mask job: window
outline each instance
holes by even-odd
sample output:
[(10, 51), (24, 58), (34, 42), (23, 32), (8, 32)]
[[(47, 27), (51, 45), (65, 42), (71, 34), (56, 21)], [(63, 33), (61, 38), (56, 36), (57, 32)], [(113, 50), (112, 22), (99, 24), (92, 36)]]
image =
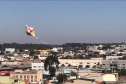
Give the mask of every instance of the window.
[(94, 64), (96, 64), (95, 62)]
[(83, 64), (81, 61), (80, 64)]
[(35, 75), (35, 76), (34, 79), (35, 77), (35, 82), (37, 82), (37, 75)]
[(85, 68), (90, 68), (89, 64), (88, 66), (87, 64)]
[(37, 78), (37, 76), (35, 75), (36, 80)]
[(25, 80), (26, 79), (26, 75), (24, 75)]
[(101, 64), (104, 65), (106, 64)]
[(121, 64), (124, 66), (125, 66), (125, 64)]
[(27, 77), (28, 78), (29, 78), (28, 74)]
[(91, 63), (86, 63), (89, 64)]
[(16, 75), (16, 78), (18, 78), (18, 75)]
[(36, 66), (33, 66), (33, 68), (36, 68)]
[(33, 79), (33, 76), (30, 77)]
[(41, 66), (38, 66), (38, 68), (41, 68)]
[(67, 62), (64, 64), (69, 64)]
[(21, 80), (22, 79), (22, 75), (20, 75)]

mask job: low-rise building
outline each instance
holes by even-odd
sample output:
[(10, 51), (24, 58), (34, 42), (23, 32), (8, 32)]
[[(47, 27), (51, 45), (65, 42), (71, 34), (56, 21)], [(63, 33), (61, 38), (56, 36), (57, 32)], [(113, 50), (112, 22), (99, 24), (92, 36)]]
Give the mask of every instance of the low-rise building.
[(106, 60), (118, 60), (118, 58), (122, 58), (124, 56), (106, 56)]
[(42, 62), (40, 63), (34, 63), (30, 64), (32, 65), (32, 70), (43, 71), (44, 69), (44, 63)]
[(102, 67), (108, 69), (106, 68), (111, 69), (109, 68), (116, 69), (126, 69), (126, 61), (124, 60), (103, 60), (102, 63)]
[(33, 83), (37, 83), (43, 80), (43, 74), (41, 72), (33, 71), (16, 71), (10, 74), (11, 79), (12, 78), (19, 78), (17, 79), (21, 80), (32, 83), (35, 82)]
[(65, 65), (63, 66), (68, 66), (70, 64), (72, 66), (77, 66), (85, 68), (91, 68), (96, 67), (98, 63), (101, 64), (102, 64), (102, 60), (98, 59), (100, 60), (86, 60), (82, 59), (84, 60), (80, 59), (59, 59), (60, 64), (58, 65), (60, 66)]
[(11, 53), (15, 52), (15, 48), (5, 48), (5, 52), (10, 52)]

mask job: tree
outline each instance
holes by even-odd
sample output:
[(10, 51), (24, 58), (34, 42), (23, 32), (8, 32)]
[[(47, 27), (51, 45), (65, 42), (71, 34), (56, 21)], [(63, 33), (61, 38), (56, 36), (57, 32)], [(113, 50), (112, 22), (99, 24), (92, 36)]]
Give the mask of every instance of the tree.
[(118, 72), (119, 76), (122, 76), (120, 75), (125, 76), (126, 74), (126, 69), (123, 69)]
[(105, 84), (107, 83), (103, 81), (102, 83), (101, 81), (101, 84)]
[(72, 71), (71, 72), (71, 76), (78, 76), (78, 74), (76, 72)]
[(68, 67), (72, 66), (73, 65), (69, 64)]
[(66, 65), (62, 64), (61, 67), (64, 67)]
[(49, 70), (50, 76), (53, 77), (54, 77), (56, 72), (56, 68), (58, 67), (59, 63), (58, 58), (56, 56), (52, 55), (53, 56), (48, 56), (45, 61), (44, 66), (44, 68), (46, 71)]
[(97, 64), (97, 68), (101, 68), (101, 65), (99, 61)]
[(34, 56), (34, 59), (39, 59), (39, 57), (38, 56)]
[(125, 56), (121, 58), (118, 59), (121, 60), (126, 60), (126, 56)]
[(35, 54), (34, 50), (31, 50), (29, 54), (30, 56), (34, 56), (34, 52)]
[(65, 74), (61, 74), (63, 73), (57, 75), (57, 77), (58, 83), (62, 83), (67, 81), (67, 75)]
[(23, 48), (20, 48), (19, 51), (22, 52), (23, 52)]

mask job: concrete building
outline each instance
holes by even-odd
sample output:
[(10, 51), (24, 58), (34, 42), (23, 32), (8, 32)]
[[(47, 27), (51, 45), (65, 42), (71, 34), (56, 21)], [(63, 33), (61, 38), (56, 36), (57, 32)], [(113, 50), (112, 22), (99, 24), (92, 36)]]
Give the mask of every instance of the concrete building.
[(68, 66), (69, 64), (73, 66), (79, 66), (85, 68), (93, 68), (95, 66), (96, 67), (98, 63), (102, 64), (102, 60), (91, 60), (77, 59), (59, 59), (60, 64), (59, 65), (59, 66), (63, 65)]
[(95, 81), (98, 81), (95, 83), (97, 84), (97, 82), (104, 82), (102, 81), (107, 82), (112, 82), (112, 84), (114, 84), (114, 82), (118, 81), (118, 73), (115, 73), (111, 74), (102, 74), (102, 75), (95, 78)]
[(113, 68), (122, 69), (126, 69), (126, 61), (124, 60), (103, 60), (102, 63), (102, 67), (105, 68), (112, 68), (115, 69)]
[(98, 57), (100, 58), (91, 58), (91, 60), (103, 60), (103, 57)]
[(37, 83), (43, 80), (43, 74), (36, 71), (22, 71), (18, 70), (20, 71), (15, 71), (15, 72), (10, 74), (10, 77), (13, 78), (18, 78), (20, 80), (26, 81), (31, 83), (35, 82), (33, 83)]
[(118, 58), (122, 58), (124, 56), (106, 56), (106, 60), (118, 60)]
[(15, 48), (5, 48), (5, 52), (10, 52), (11, 53), (15, 52)]
[(32, 63), (32, 70), (43, 71), (44, 69), (44, 63), (40, 62), (42, 63)]
[(94, 46), (96, 45), (92, 46), (87, 46), (87, 50), (90, 51), (94, 51), (98, 50), (98, 46)]

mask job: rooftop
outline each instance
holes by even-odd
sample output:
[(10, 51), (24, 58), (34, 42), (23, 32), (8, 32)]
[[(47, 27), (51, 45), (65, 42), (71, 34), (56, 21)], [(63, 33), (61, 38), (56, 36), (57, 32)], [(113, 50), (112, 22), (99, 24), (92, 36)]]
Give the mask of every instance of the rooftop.
[(13, 74), (38, 74), (40, 72), (34, 71), (22, 71), (18, 72), (14, 72)]

